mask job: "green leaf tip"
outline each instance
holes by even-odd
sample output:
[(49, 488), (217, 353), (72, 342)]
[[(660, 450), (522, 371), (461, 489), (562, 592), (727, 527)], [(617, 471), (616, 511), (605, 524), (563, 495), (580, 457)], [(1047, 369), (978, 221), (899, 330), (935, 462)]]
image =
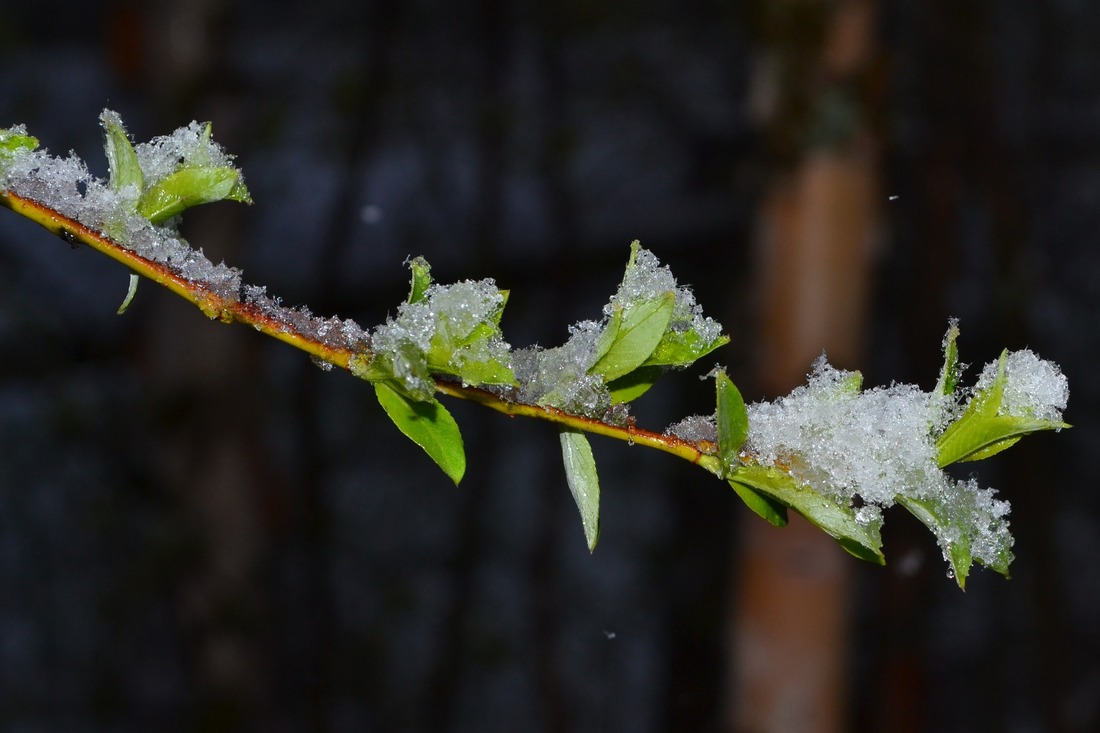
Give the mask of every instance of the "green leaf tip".
[(132, 186), (135, 198), (140, 195), (144, 187), (144, 176), (137, 155), (118, 114), (110, 110), (105, 109), (99, 119), (104, 130), (105, 140), (104, 146), (108, 163), (110, 189), (117, 192)]
[(428, 289), (432, 283), (430, 272), (430, 265), (424, 257), (419, 256), (408, 261), (408, 263), (411, 273), (410, 292), (406, 302), (411, 304), (416, 303), (424, 299)]
[(723, 370), (715, 370), (717, 404), (716, 409), (717, 431), (719, 454), (726, 477), (734, 475), (740, 466), (740, 451), (748, 435), (749, 427), (747, 410), (740, 392)]
[(25, 127), (20, 124), (11, 128), (0, 129), (0, 162), (13, 156), (18, 152), (23, 151), (28, 152), (36, 150), (39, 145), (38, 139), (27, 134)]
[(600, 488), (593, 454), (589, 443), (584, 433), (572, 430), (561, 430), (560, 435), (564, 466), (569, 487), (580, 513), (587, 546), (590, 552), (594, 551), (599, 538), (600, 526)]
[(951, 319), (948, 330), (945, 335), (943, 341), (944, 363), (934, 393), (946, 396), (954, 396), (961, 371), (959, 366), (957, 341), (960, 331), (957, 319)]
[(126, 312), (132, 303), (137, 291), (139, 281), (139, 277), (136, 273), (132, 273), (129, 278), (128, 290), (124, 299), (117, 311), (117, 315), (121, 315)]
[(461, 481), (467, 468), (463, 442), (458, 425), (443, 405), (436, 400), (420, 401), (409, 398), (385, 382), (374, 382), (377, 399), (384, 410), (401, 432), (422, 448), (456, 485)]

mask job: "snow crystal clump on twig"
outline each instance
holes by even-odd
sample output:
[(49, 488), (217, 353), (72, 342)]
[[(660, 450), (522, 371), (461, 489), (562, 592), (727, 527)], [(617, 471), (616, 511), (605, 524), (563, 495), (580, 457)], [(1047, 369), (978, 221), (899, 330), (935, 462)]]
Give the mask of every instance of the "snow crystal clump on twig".
[(600, 417), (612, 407), (610, 393), (601, 376), (588, 373), (598, 359), (597, 343), (605, 325), (588, 319), (569, 327), (570, 337), (562, 346), (546, 349), (535, 347), (517, 350), (513, 353), (515, 373), (520, 389), (517, 399), (521, 403), (557, 407), (567, 412), (594, 417)]
[(713, 414), (709, 416), (695, 415), (689, 416), (670, 426), (665, 430), (666, 434), (691, 442), (709, 441), (713, 443), (717, 443), (717, 425), (716, 418)]
[(1010, 511), (1010, 503), (995, 498), (995, 491), (987, 488), (981, 488), (973, 478), (963, 481), (955, 481), (945, 475), (941, 491), (930, 499), (944, 519), (933, 527), (938, 542), (947, 560), (953, 546), (961, 542), (968, 542), (971, 558), (983, 564), (992, 567), (1011, 559), (1010, 551), (1014, 541), (1009, 529), (1007, 517)]
[(889, 507), (899, 493), (918, 497), (936, 492), (942, 475), (936, 461), (936, 449), (929, 430), (941, 401), (909, 384), (859, 391), (859, 374), (835, 369), (822, 357), (815, 362), (807, 384), (772, 403), (759, 403), (748, 406), (749, 432), (746, 448), (761, 465), (783, 465), (800, 482), (811, 485), (847, 503), (858, 495), (863, 502)]
[(155, 137), (148, 142), (135, 145), (134, 149), (145, 180), (145, 187), (154, 185), (181, 168), (192, 167), (234, 167), (234, 156), (229, 154), (217, 143), (210, 138), (209, 125), (192, 121), (189, 125), (177, 129), (169, 135)]

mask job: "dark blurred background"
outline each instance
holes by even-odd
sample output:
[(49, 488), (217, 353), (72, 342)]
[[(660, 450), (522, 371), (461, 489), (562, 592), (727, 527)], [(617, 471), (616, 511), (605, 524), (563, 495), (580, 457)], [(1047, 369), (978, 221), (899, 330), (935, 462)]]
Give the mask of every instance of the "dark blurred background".
[[(368, 386), (247, 329), (211, 323), (187, 303), (146, 282), (128, 313), (114, 316), (128, 283), (123, 267), (0, 211), (0, 728), (6, 731), (1090, 731), (1100, 729), (1100, 507), (1091, 466), (1100, 447), (1093, 373), (1100, 299), (1100, 8), (1088, 2), (842, 0), (562, 2), (120, 0), (106, 3), (8, 4), (0, 14), (0, 126), (23, 122), (54, 154), (74, 150), (105, 176), (97, 116), (105, 105), (120, 112), (137, 141), (204, 119), (243, 166), (256, 206), (222, 204), (187, 213), (184, 235), (289, 303), (375, 325), (405, 296), (407, 256), (425, 255), (440, 282), (492, 276), (512, 294), (503, 329), (513, 345), (560, 344), (570, 322), (595, 316), (618, 282), (634, 237), (664, 260), (733, 338), (718, 355), (751, 401), (790, 390), (823, 348), (839, 366), (863, 369), (868, 384), (935, 381), (947, 318), (959, 317), (970, 378), (1003, 347), (1035, 349), (1070, 375), (1072, 432), (1034, 437), (974, 470), (1012, 502), (1017, 557), (1011, 580), (977, 569), (963, 594), (949, 578), (931, 535), (898, 509), (887, 514), (885, 568), (858, 563), (817, 532), (768, 529), (722, 484), (670, 457), (597, 438), (603, 489), (603, 539), (589, 556), (551, 427), (449, 402), (464, 431), (471, 469), (458, 489), (382, 417)], [(668, 378), (635, 408), (640, 424), (657, 429), (714, 403), (697, 370)]]

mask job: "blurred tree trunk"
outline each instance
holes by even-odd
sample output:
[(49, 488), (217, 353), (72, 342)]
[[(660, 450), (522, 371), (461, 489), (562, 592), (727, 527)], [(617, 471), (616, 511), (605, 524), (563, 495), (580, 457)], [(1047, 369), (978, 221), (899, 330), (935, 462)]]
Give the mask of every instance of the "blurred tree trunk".
[[(861, 361), (870, 287), (872, 245), (880, 197), (876, 146), (867, 114), (876, 12), (873, 0), (830, 2), (786, 0), (768, 5), (760, 17), (768, 57), (762, 94), (769, 106), (764, 112), (772, 151), (785, 166), (765, 194), (760, 213), (758, 277), (761, 293), (758, 386), (771, 396), (783, 394), (803, 381), (812, 361), (825, 350), (832, 364), (852, 369)], [(733, 625), (730, 729), (768, 733), (847, 730), (847, 653), (851, 560), (832, 539), (792, 513), (790, 526), (779, 530), (746, 513), (739, 549)]]

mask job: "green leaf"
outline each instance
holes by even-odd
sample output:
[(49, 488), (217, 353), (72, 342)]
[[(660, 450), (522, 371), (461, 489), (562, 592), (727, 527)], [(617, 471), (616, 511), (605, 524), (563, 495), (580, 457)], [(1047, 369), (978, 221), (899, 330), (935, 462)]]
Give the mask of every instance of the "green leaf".
[(607, 383), (628, 374), (639, 367), (650, 357), (668, 328), (675, 302), (675, 293), (670, 291), (659, 296), (625, 308), (615, 307), (610, 321), (601, 335), (597, 350), (600, 356), (589, 370), (590, 374), (600, 374)]
[(418, 302), (424, 298), (428, 288), (432, 283), (430, 272), (430, 266), (425, 258), (419, 256), (409, 261), (409, 265), (411, 272), (410, 292), (407, 301), (410, 304)]
[(140, 194), (144, 185), (144, 177), (134, 148), (130, 141), (118, 115), (105, 109), (101, 117), (105, 133), (105, 149), (108, 162), (110, 188), (116, 192), (128, 186), (133, 186)]
[[(774, 468), (758, 466), (744, 466), (728, 481), (747, 487), (758, 494), (795, 510), (813, 524), (835, 538), (844, 549), (858, 558), (881, 564), (886, 562), (881, 550), (881, 538), (877, 524), (863, 525), (856, 520), (854, 510), (848, 506), (844, 506), (808, 487), (800, 485), (788, 474)], [(746, 502), (754, 511), (761, 512), (752, 503)]]
[(138, 288), (139, 276), (136, 274), (131, 274), (129, 280), (128, 290), (124, 300), (117, 311), (117, 315), (122, 315), (130, 306), (136, 294), (137, 286)]
[(982, 528), (974, 525), (974, 518), (982, 515), (973, 506), (973, 495), (957, 494), (946, 494), (940, 499), (923, 499), (898, 495), (897, 501), (927, 527), (931, 530), (936, 537), (949, 563), (952, 575), (961, 589), (964, 589), (972, 565), (976, 561), (1008, 578), (1010, 564), (1014, 558), (1011, 549), (1011, 539), (1005, 526), (994, 557), (985, 559), (975, 558), (973, 552), (974, 538), (982, 533)]
[(786, 506), (779, 502), (752, 489), (749, 485), (730, 478), (729, 482), (734, 491), (751, 510), (774, 526), (783, 528), (788, 522), (788, 518)]
[(237, 169), (228, 167), (190, 167), (178, 170), (147, 189), (142, 195), (138, 203), (138, 213), (153, 223), (159, 223), (180, 213), (188, 208), (205, 203), (227, 200), (251, 203), (251, 199)]
[[(465, 384), (474, 385), (516, 385), (516, 378), (512, 368), (499, 359), (488, 357), (483, 353), (475, 350), (460, 349), (451, 356), (451, 362), (458, 362), (457, 368), (452, 366), (441, 367), (433, 371), (448, 373), (460, 378)], [(471, 351), (471, 358), (465, 359), (466, 351)]]
[(599, 538), (600, 521), (599, 510), (600, 492), (595, 462), (589, 442), (583, 433), (564, 429), (560, 434), (564, 465), (568, 484), (580, 512), (587, 545), (590, 552), (594, 550)]
[(684, 330), (671, 329), (667, 331), (654, 351), (646, 361), (645, 366), (657, 365), (675, 367), (686, 367), (706, 355), (729, 342), (729, 336), (722, 335), (708, 343), (695, 329), (689, 328)]
[[(944, 527), (949, 526), (949, 519), (941, 506), (931, 501), (899, 495), (896, 500), (928, 528), (938, 537), (942, 536)], [(959, 536), (952, 542), (946, 543), (945, 555), (951, 569), (951, 574), (961, 589), (965, 589), (966, 581), (973, 563), (969, 539), (965, 532), (959, 532)], [(1007, 576), (1007, 563), (1001, 573)]]
[(718, 371), (715, 376), (716, 380), (717, 405), (716, 416), (719, 454), (726, 477), (732, 476), (739, 468), (741, 464), (739, 453), (748, 435), (748, 418), (745, 403), (738, 389), (723, 371)]
[(32, 136), (26, 134), (21, 125), (13, 128), (0, 129), (0, 158), (9, 157), (19, 150), (33, 151), (38, 148), (39, 143), (38, 139)]
[(1064, 422), (997, 414), (1001, 407), (1006, 379), (1005, 366), (1008, 351), (1004, 351), (1000, 358), (996, 377), (990, 386), (973, 396), (963, 415), (946, 429), (936, 442), (938, 463), (941, 468), (956, 462), (979, 460), (996, 454), (1010, 447), (1024, 435), (1039, 431), (1071, 427)]
[(960, 333), (957, 321), (952, 321), (943, 341), (944, 357), (944, 363), (935, 389), (936, 393), (950, 396), (954, 394), (958, 382), (959, 376), (957, 339)]
[(657, 380), (666, 370), (661, 366), (643, 366), (625, 375), (615, 379), (607, 384), (611, 397), (612, 404), (618, 404), (630, 402), (648, 391)]
[(385, 382), (374, 382), (376, 395), (380, 404), (402, 433), (422, 448), (457, 485), (464, 475), (466, 464), (462, 437), (457, 424), (451, 415), (438, 400), (424, 401), (415, 401), (404, 395)]

